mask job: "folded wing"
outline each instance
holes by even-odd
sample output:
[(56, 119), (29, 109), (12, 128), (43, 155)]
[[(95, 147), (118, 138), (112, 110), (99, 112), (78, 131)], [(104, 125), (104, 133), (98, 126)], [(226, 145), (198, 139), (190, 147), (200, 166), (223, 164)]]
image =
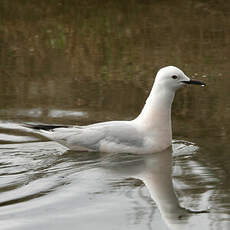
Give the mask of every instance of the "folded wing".
[(115, 121), (111, 122), (98, 123), (93, 125), (86, 126), (62, 127), (55, 128), (48, 131), (46, 130), (41, 131), (45, 136), (62, 144), (73, 150), (79, 150), (111, 152), (115, 152), (119, 149), (123, 149), (125, 151), (131, 151), (131, 149), (136, 148), (143, 146), (143, 138), (135, 128), (129, 122), (125, 121)]

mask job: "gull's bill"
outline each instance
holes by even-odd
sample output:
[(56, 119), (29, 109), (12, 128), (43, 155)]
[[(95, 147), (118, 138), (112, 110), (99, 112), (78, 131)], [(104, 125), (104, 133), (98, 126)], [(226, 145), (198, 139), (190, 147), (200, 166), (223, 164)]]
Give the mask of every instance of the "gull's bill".
[(183, 83), (187, 84), (191, 84), (198, 85), (205, 86), (207, 85), (203, 82), (196, 80), (191, 80), (187, 81), (180, 81)]

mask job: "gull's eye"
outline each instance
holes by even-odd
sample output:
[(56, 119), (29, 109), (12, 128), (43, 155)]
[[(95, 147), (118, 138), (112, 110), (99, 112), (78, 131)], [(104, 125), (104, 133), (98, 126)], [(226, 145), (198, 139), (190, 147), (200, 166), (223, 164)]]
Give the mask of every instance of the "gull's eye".
[(173, 79), (177, 79), (178, 77), (175, 75), (172, 76)]

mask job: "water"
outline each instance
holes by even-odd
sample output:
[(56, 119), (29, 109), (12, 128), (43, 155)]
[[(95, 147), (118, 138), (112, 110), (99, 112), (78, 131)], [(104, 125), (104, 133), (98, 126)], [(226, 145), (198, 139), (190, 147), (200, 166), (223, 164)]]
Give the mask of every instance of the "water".
[[(230, 229), (229, 142), (230, 120), (229, 69), (229, 41), (230, 5), (227, 1), (215, 2), (188, 1), (184, 3), (165, 1), (85, 1), (18, 1), (14, 2), (2, 0), (0, 4), (0, 121), (0, 213), (1, 229), (160, 229)], [(167, 65), (174, 65), (184, 70), (187, 75), (207, 83), (207, 87), (192, 86), (184, 88), (177, 93), (173, 107), (172, 115), (173, 123), (174, 151), (160, 156), (110, 155), (99, 153), (71, 152), (54, 142), (50, 142), (39, 136), (19, 130), (20, 123), (27, 122), (58, 124), (85, 124), (108, 120), (126, 120), (134, 118), (140, 111), (152, 85), (154, 76), (159, 68)], [(209, 209), (209, 213), (187, 213), (177, 220), (177, 204), (191, 211), (197, 211)], [(171, 206), (171, 213), (166, 215), (162, 208), (166, 199)], [(163, 201), (157, 200), (156, 194), (164, 195)], [(176, 192), (178, 200), (172, 195)]]

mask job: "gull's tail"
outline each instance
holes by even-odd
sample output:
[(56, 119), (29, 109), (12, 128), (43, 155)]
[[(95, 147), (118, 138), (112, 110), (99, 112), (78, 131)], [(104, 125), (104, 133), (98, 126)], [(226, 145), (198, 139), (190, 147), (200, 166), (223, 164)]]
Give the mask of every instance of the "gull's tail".
[(59, 133), (56, 129), (61, 128), (67, 128), (70, 126), (66, 125), (59, 125), (41, 124), (25, 123), (22, 125), (27, 132), (30, 132), (38, 134), (47, 138), (51, 140), (56, 140), (56, 136), (58, 132)]
[(38, 124), (30, 124), (26, 123), (22, 125), (27, 128), (29, 128), (35, 130), (41, 130), (48, 131), (52, 131), (57, 128), (67, 128), (70, 126), (64, 125), (54, 125)]

